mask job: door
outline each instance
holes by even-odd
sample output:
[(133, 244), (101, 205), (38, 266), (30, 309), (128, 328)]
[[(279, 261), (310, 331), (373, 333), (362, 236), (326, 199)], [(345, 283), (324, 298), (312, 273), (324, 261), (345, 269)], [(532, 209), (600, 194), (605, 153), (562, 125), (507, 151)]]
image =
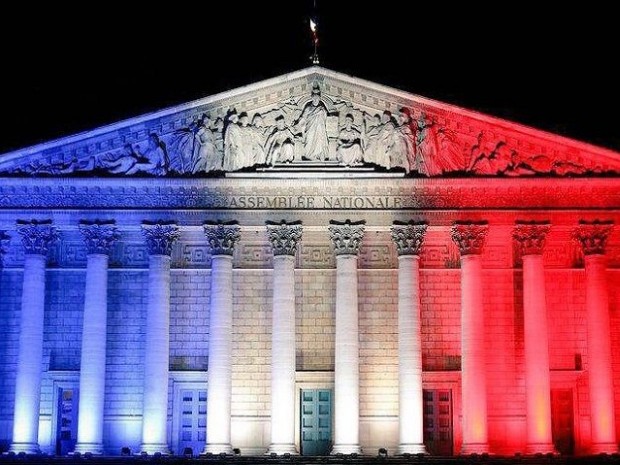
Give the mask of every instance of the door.
[(332, 444), (331, 437), (332, 411), (332, 391), (328, 389), (305, 389), (301, 391), (301, 404), (300, 408), (301, 416), (301, 454), (309, 456), (326, 455), (330, 453)]
[(552, 420), (552, 439), (557, 452), (564, 455), (573, 455), (574, 451), (574, 434), (573, 427), (574, 423), (573, 410), (573, 393), (572, 389), (551, 389)]
[(190, 448), (194, 457), (202, 453), (206, 444), (206, 426), (207, 404), (207, 391), (200, 389), (182, 389), (180, 393), (180, 407), (179, 416), (180, 422), (179, 426), (178, 451), (179, 455), (188, 453)]
[(453, 454), (452, 393), (450, 389), (423, 390), (423, 413), (424, 443), (430, 455), (449, 456)]
[(56, 423), (56, 454), (64, 456), (73, 451), (77, 440), (78, 401), (78, 388), (58, 388), (58, 399)]

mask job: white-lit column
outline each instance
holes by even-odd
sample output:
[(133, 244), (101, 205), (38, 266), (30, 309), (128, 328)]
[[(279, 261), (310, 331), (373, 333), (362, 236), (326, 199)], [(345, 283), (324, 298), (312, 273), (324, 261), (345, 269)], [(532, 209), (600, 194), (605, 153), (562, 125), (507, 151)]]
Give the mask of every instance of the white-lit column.
[(575, 233), (576, 238), (580, 241), (585, 258), (587, 320), (587, 341), (588, 345), (587, 366), (590, 394), (591, 418), (591, 454), (618, 452), (615, 423), (611, 341), (606, 258), (605, 249), (607, 239), (613, 227), (612, 222), (588, 222), (582, 221)]
[(160, 453), (165, 454), (169, 453), (169, 446), (167, 442), (169, 351), (170, 280), (170, 267), (172, 246), (179, 236), (178, 226), (171, 223), (143, 223), (142, 228), (149, 254), (148, 294), (144, 367), (142, 450), (149, 454)]
[(422, 373), (421, 321), (420, 308), (420, 285), (419, 256), (427, 228), (426, 224), (405, 223), (395, 222), (392, 228), (392, 237), (397, 247), (399, 264), (398, 275), (398, 336), (399, 358), (399, 454), (412, 454), (427, 453), (423, 441), (423, 396)]
[(268, 239), (271, 243), (274, 256), (273, 261), (273, 295), (271, 393), (271, 441), (269, 452), (278, 454), (295, 453), (295, 382), (296, 360), (295, 337), (295, 254), (302, 235), (302, 227), (300, 222), (288, 223), (284, 221), (280, 223), (267, 222)]
[(518, 222), (513, 233), (514, 238), (518, 244), (521, 251), (523, 263), (523, 293), (524, 339), (526, 395), (526, 452), (530, 454), (553, 452), (551, 416), (549, 358), (548, 330), (545, 289), (545, 275), (542, 255), (546, 236), (550, 228), (549, 223)]
[(211, 287), (209, 333), (209, 348), (207, 402), (207, 440), (204, 452), (216, 454), (225, 453), (232, 454), (231, 435), (231, 396), (232, 374), (232, 338), (233, 306), (233, 269), (232, 265), (234, 246), (240, 237), (239, 226), (232, 222), (224, 224), (208, 224), (204, 226), (205, 234), (210, 244), (212, 256), (211, 271)]
[(458, 222), (452, 228), (452, 238), (458, 246), (461, 254), (461, 358), (463, 434), (462, 454), (481, 453), (488, 453), (487, 396), (486, 363), (484, 316), (483, 308), (482, 251), (488, 227), (485, 222)]
[(103, 426), (106, 360), (107, 313), (108, 261), (110, 249), (119, 236), (113, 221), (102, 222), (98, 221), (90, 222), (82, 221), (79, 226), (87, 247), (86, 279), (81, 354), (77, 442), (75, 452), (98, 454), (103, 454)]
[(360, 453), (359, 436), (359, 340), (357, 259), (364, 233), (364, 221), (356, 222), (338, 222), (331, 220), (329, 230), (336, 257), (336, 317), (335, 340), (335, 404), (334, 408), (335, 420), (334, 442), (332, 454), (344, 453), (342, 454)]
[(57, 233), (51, 221), (17, 221), (17, 229), (22, 238), (22, 242), (26, 253), (24, 266), (19, 343), (15, 392), (13, 435), (10, 450), (16, 453), (23, 452), (30, 454), (39, 453), (38, 436), (43, 343), (46, 258), (50, 244), (57, 238)]

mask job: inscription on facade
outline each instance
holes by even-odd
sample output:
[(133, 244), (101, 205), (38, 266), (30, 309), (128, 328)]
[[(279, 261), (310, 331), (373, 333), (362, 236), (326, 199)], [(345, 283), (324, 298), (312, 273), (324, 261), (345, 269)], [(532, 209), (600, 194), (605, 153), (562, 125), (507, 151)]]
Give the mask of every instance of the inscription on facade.
[(413, 206), (414, 201), (413, 197), (390, 196), (231, 196), (220, 199), (225, 204), (221, 206), (225, 208), (250, 209), (363, 209), (397, 209), (410, 206)]

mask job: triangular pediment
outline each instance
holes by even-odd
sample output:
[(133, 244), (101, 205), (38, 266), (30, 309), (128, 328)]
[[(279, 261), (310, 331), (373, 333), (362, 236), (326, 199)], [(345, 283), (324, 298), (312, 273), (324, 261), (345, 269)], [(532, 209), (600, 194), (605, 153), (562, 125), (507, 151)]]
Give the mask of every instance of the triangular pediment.
[(268, 172), (291, 173), (347, 172), (348, 176), (373, 173), (399, 173), (410, 176), (591, 176), (620, 174), (620, 154), (615, 152), (390, 88), (318, 67), (303, 70), (58, 140), (0, 155), (0, 175), (5, 176), (154, 176), (189, 177), (223, 176), (239, 173), (260, 176)]

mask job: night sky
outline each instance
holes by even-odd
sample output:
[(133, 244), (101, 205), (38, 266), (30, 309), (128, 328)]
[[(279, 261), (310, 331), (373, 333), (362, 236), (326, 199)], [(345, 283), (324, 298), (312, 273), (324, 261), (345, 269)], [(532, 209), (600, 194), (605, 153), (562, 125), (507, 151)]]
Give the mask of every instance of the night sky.
[[(310, 65), (311, 45), (308, 18), (313, 9), (313, 0), (242, 2), (171, 2), (164, 10), (146, 5), (135, 11), (134, 1), (115, 7), (109, 2), (87, 2), (64, 12), (57, 1), (43, 7), (23, 1), (17, 13), (1, 12), (0, 40), (4, 110), (0, 152), (75, 133), (303, 68)], [(617, 113), (620, 102), (619, 74), (611, 69), (618, 64), (618, 28), (612, 11), (588, 10), (589, 5), (547, 12), (516, 3), (497, 2), (497, 10), (462, 2), (457, 8), (448, 2), (432, 2), (436, 7), (410, 1), (369, 1), (317, 0), (321, 65), (334, 70), (607, 147), (620, 150), (620, 119)]]

